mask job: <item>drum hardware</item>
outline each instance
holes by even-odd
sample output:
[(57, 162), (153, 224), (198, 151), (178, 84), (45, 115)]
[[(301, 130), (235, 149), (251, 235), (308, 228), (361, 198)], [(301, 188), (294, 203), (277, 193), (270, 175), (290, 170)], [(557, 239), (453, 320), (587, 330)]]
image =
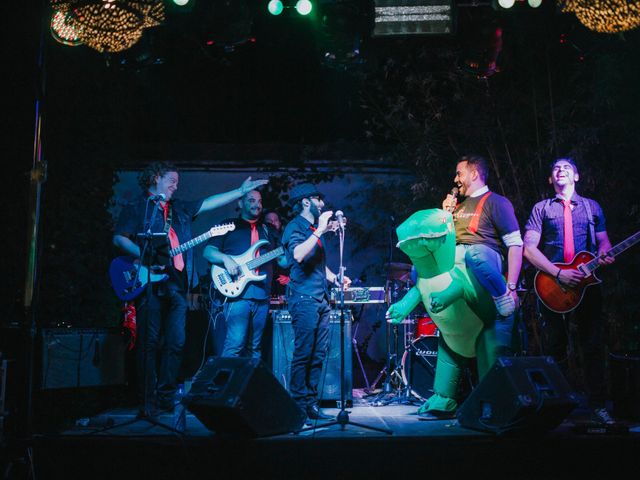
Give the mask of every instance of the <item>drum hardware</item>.
[[(413, 361), (413, 357), (433, 357), (419, 363), (420, 368), (427, 371), (432, 379), (435, 374), (435, 361), (437, 354), (437, 339), (439, 333), (433, 321), (428, 317), (411, 316), (405, 319), (399, 324), (394, 324), (387, 322), (388, 339), (391, 335), (390, 330), (393, 330), (394, 352), (389, 347), (387, 363), (374, 382), (373, 389), (385, 374), (386, 376), (383, 391), (370, 402), (375, 406), (381, 406), (395, 403), (402, 404), (419, 405), (429, 396), (427, 389), (431, 387), (433, 382), (429, 385), (421, 386), (416, 390), (413, 386), (414, 374), (414, 366), (419, 364)], [(402, 354), (398, 363), (398, 354), (399, 332), (400, 326), (403, 326), (402, 339)], [(432, 339), (429, 344), (422, 345), (422, 339)], [(423, 373), (419, 370), (420, 379)]]

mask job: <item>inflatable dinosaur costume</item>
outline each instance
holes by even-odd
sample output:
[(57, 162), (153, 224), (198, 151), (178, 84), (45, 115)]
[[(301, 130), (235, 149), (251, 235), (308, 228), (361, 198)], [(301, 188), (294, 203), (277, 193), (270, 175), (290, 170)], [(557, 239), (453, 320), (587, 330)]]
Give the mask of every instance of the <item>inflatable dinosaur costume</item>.
[(457, 408), (456, 394), (462, 371), (471, 358), (476, 357), (479, 378), (483, 377), (496, 360), (496, 345), (494, 327), (496, 310), (491, 296), (466, 269), (463, 255), (456, 256), (456, 240), (452, 214), (440, 209), (417, 211), (397, 228), (398, 246), (411, 260), (417, 272), (416, 285), (398, 302), (390, 306), (386, 316), (394, 323), (399, 323), (411, 313), (421, 300), (440, 332), (433, 395), (421, 406), (418, 413), (436, 416), (451, 415)]

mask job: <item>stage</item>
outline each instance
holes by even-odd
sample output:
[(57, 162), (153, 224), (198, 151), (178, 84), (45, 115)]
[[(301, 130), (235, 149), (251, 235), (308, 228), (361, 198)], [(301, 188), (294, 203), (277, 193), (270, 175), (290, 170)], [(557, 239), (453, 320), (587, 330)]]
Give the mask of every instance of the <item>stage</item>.
[[(320, 420), (316, 429), (264, 438), (249, 438), (232, 435), (219, 435), (208, 429), (192, 414), (188, 413), (184, 435), (141, 419), (134, 421), (136, 410), (121, 408), (105, 411), (91, 417), (77, 419), (75, 427), (56, 434), (36, 435), (33, 439), (33, 461), (36, 478), (286, 478), (401, 478), (415, 475), (425, 479), (445, 476), (480, 478), (598, 478), (616, 476), (626, 471), (637, 470), (640, 447), (640, 421), (620, 423), (618, 433), (601, 428), (586, 429), (586, 412), (578, 409), (553, 430), (540, 435), (523, 433), (498, 436), (462, 427), (457, 420), (420, 421), (414, 405), (393, 404), (373, 407), (368, 399), (355, 396), (353, 407), (349, 409), (351, 422), (391, 430), (390, 435), (352, 425), (323, 427)], [(172, 414), (155, 417), (162, 425), (172, 425)], [(327, 408), (326, 413), (337, 414), (339, 409)]]

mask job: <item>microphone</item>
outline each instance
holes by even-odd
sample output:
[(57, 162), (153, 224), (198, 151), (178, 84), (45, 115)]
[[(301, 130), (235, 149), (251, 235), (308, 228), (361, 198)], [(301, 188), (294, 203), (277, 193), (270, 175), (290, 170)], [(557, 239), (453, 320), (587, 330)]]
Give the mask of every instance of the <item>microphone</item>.
[(335, 216), (340, 227), (340, 228), (344, 228), (345, 224), (345, 221), (343, 212), (341, 210), (337, 210), (335, 213)]
[(155, 201), (163, 201), (166, 199), (166, 195), (161, 193), (159, 194), (150, 196), (149, 199)]
[(450, 192), (453, 197), (453, 200), (451, 204), (445, 210), (451, 213), (455, 210), (455, 208), (457, 201), (457, 197), (459, 193), (459, 191), (458, 187), (454, 186)]

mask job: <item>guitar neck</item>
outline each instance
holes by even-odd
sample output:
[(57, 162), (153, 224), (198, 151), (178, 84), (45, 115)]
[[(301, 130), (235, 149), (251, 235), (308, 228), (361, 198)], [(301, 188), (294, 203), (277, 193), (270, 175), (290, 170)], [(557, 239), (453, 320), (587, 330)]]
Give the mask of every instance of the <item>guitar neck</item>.
[[(614, 257), (618, 255), (640, 241), (640, 231), (634, 234), (616, 245), (610, 249), (607, 253), (608, 256)], [(585, 264), (585, 268), (591, 273), (597, 269), (599, 265), (598, 258), (596, 258)]]
[(225, 233), (230, 230), (229, 225), (233, 224), (226, 224), (211, 228), (211, 229), (206, 232), (184, 243), (173, 249), (171, 249), (169, 253), (171, 257), (178, 255), (198, 245), (214, 236), (217, 236)]
[(253, 270), (270, 261), (284, 253), (283, 247), (278, 247), (278, 248), (256, 258), (250, 261), (246, 264), (249, 269)]

